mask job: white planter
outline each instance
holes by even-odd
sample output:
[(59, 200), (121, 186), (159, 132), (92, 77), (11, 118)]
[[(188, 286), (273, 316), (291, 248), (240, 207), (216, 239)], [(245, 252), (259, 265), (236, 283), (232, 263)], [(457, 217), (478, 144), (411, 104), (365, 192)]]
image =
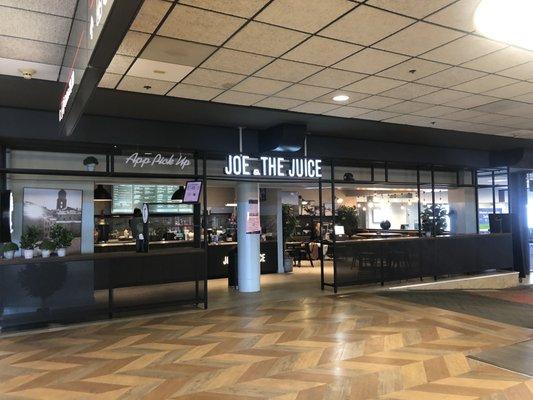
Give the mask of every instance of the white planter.
[(286, 273), (294, 271), (293, 270), (293, 262), (292, 258), (284, 258), (284, 270)]
[(34, 250), (32, 249), (24, 249), (23, 251), (23, 255), (25, 259), (32, 259), (34, 255)]
[(14, 257), (14, 253), (16, 253), (12, 250), (10, 251), (8, 251), (4, 252), (4, 258), (7, 259), (13, 259)]
[(49, 258), (50, 256), (51, 251), (49, 250), (41, 250), (42, 256), (44, 258)]
[(87, 164), (89, 165), (85, 165), (87, 171), (95, 171), (95, 168), (96, 164)]
[(58, 248), (57, 251), (57, 255), (60, 257), (65, 257), (66, 255), (66, 248)]
[(427, 237), (431, 237), (431, 233), (432, 232), (428, 231), (426, 232), (425, 233), (426, 238)]

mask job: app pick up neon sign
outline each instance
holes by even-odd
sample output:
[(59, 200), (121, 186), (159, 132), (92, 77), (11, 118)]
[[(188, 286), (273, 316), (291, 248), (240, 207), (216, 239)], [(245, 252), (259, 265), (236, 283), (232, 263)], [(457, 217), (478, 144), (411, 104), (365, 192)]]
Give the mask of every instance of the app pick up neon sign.
[(275, 157), (263, 156), (257, 159), (246, 155), (229, 155), (226, 160), (226, 165), (223, 172), (227, 175), (236, 176), (278, 177), (303, 178), (321, 178), (322, 174), (321, 159), (315, 159), (300, 158), (288, 159), (281, 157)]

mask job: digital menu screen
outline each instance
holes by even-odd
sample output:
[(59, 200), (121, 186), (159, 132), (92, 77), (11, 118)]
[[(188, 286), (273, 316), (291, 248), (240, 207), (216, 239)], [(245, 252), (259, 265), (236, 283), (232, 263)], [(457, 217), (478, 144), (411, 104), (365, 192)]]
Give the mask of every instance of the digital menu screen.
[[(193, 213), (193, 206), (188, 204), (174, 204), (170, 203), (173, 193), (178, 189), (178, 185), (129, 185), (123, 184), (121, 185), (113, 185), (112, 196), (112, 214), (128, 214), (132, 213), (134, 208), (142, 208), (143, 203), (149, 203), (150, 213)], [(155, 203), (164, 203), (162, 204), (153, 204)]]
[(189, 181), (188, 183), (187, 181), (183, 202), (186, 203), (197, 203), (199, 202), (202, 186), (202, 182), (196, 181)]

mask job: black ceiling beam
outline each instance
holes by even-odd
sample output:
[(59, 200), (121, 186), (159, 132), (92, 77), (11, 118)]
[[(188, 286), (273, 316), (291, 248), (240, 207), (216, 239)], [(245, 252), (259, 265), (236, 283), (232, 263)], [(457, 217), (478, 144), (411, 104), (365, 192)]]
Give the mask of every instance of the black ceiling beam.
[(144, 0), (115, 0), (104, 24), (102, 30), (95, 47), (92, 53), (77, 90), (70, 101), (70, 105), (66, 107), (66, 111), (60, 126), (60, 135), (69, 136), (74, 132), (81, 117), (84, 111), (108, 66), (111, 62), (142, 4)]

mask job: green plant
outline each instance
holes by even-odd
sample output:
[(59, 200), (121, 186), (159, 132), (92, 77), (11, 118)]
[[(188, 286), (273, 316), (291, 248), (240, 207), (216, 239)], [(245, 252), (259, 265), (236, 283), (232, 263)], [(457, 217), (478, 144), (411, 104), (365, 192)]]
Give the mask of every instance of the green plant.
[(56, 224), (51, 227), (50, 232), (50, 238), (54, 243), (56, 248), (68, 248), (71, 244), (74, 238), (73, 234), (63, 226), (59, 224)]
[(6, 242), (8, 243), (4, 243), (1, 247), (1, 252), (4, 253), (10, 251), (15, 251), (19, 250), (19, 246), (15, 243), (11, 242)]
[(99, 163), (97, 159), (93, 156), (88, 156), (83, 160), (83, 164), (86, 165), (92, 165), (90, 164), (98, 165)]
[(26, 231), (26, 232), (21, 235), (20, 243), (22, 248), (28, 250), (34, 249), (35, 248), (41, 234), (40, 230), (35, 226), (29, 226)]
[(354, 206), (347, 206), (343, 205), (337, 208), (337, 220), (344, 228), (345, 234), (351, 237), (353, 235), (356, 233), (358, 225), (358, 209)]
[(282, 207), (282, 212), (283, 234), (283, 243), (287, 242), (291, 238), (294, 233), (296, 229), (297, 224), (297, 220), (295, 216), (291, 205), (283, 204)]
[[(425, 207), (420, 216), (422, 228), (423, 232), (430, 232), (435, 235), (443, 234), (446, 231), (447, 225), (446, 219), (447, 213), (443, 206), (437, 204), (432, 205), (425, 206)], [(434, 216), (435, 217), (434, 224), (433, 221)]]
[(39, 246), (41, 250), (46, 250), (53, 251), (56, 249), (56, 245), (55, 244), (52, 240), (48, 239), (44, 239)]

